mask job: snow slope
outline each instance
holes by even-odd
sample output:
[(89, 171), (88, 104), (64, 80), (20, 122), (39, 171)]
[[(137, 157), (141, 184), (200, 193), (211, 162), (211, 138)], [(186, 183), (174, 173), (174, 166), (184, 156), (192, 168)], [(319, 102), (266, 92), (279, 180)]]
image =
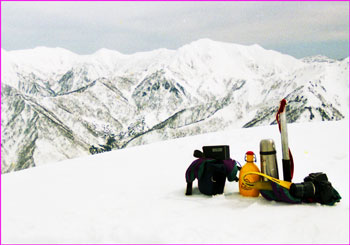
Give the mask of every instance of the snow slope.
[(193, 160), (192, 153), (194, 149), (199, 149), (204, 145), (230, 144), (231, 157), (243, 163), (244, 153), (249, 150), (258, 153), (260, 139), (271, 138), (275, 140), (280, 174), (282, 176), (281, 161), (280, 136), (276, 125), (217, 132), (166, 141), (55, 163), (1, 175), (2, 222), (2, 243), (247, 243), (349, 243), (349, 141), (348, 120), (334, 122), (321, 122), (289, 124), (289, 142), (295, 161), (295, 182), (301, 182), (309, 173), (321, 171), (327, 173), (329, 179), (342, 196), (341, 202), (331, 207), (318, 204), (292, 205), (267, 201), (262, 198), (245, 198), (238, 195), (238, 186), (236, 182), (227, 182), (224, 194), (212, 197), (201, 195), (195, 187), (193, 196), (185, 196), (185, 171)]

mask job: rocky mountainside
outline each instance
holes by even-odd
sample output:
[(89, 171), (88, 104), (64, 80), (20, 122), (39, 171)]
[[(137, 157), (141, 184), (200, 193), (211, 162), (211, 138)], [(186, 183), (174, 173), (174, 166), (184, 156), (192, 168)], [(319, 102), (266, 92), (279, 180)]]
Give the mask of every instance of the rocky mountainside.
[(289, 122), (298, 122), (328, 120), (338, 120), (348, 118), (349, 104), (349, 58), (339, 61), (320, 56), (304, 58), (300, 60), (271, 50), (266, 50), (257, 45), (245, 46), (202, 39), (175, 50), (162, 49), (129, 55), (125, 55), (115, 51), (103, 49), (91, 55), (78, 55), (60, 48), (47, 48), (41, 47), (30, 50), (10, 51), (1, 50), (1, 133), (2, 173), (89, 154), (92, 147), (99, 150), (117, 149), (162, 140), (220, 130), (232, 127), (249, 127), (276, 123), (274, 117), (280, 100), (285, 97), (289, 102), (287, 115)]

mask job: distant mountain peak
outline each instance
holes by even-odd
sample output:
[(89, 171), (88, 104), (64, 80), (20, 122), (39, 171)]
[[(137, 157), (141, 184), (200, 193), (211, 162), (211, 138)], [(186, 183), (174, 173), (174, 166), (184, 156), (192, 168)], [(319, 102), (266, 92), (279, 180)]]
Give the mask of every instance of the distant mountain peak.
[(123, 56), (123, 54), (118, 51), (105, 48), (102, 48), (98, 50), (94, 53), (93, 54), (93, 55), (98, 56), (106, 56), (104, 55), (113, 56), (111, 55), (119, 56)]

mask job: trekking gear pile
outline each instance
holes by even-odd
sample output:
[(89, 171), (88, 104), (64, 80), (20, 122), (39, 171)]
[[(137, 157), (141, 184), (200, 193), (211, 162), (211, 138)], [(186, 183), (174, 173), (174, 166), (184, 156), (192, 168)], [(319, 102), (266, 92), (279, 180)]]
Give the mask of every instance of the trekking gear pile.
[[(197, 159), (189, 167), (186, 172), (186, 180), (187, 184), (186, 195), (192, 195), (192, 183), (197, 177), (198, 181), (198, 188), (201, 193), (208, 195), (223, 194), (226, 178), (230, 181), (239, 181), (239, 189), (241, 195), (255, 197), (259, 196), (259, 192), (266, 200), (295, 204), (304, 202), (307, 203), (318, 203), (328, 205), (332, 205), (340, 201), (341, 197), (337, 191), (328, 180), (327, 174), (321, 172), (313, 173), (304, 178), (304, 182), (300, 183), (292, 183), (294, 171), (294, 163), (292, 154), (288, 144), (288, 138), (286, 117), (287, 101), (283, 99), (277, 112), (276, 119), (281, 134), (282, 152), (283, 180), (279, 179), (276, 156), (275, 143), (270, 139), (265, 139), (260, 142), (260, 169), (254, 164), (256, 157), (254, 153), (249, 150), (246, 154), (246, 164), (242, 167), (238, 167), (238, 162), (230, 158), (229, 150), (229, 146), (203, 146), (203, 152), (195, 150), (194, 155)], [(239, 179), (236, 176), (240, 170)]]

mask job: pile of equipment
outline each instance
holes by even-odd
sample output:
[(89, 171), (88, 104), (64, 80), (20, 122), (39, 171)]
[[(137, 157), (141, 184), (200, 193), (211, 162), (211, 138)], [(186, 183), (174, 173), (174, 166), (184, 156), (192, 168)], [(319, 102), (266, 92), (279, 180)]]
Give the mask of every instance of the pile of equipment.
[[(187, 181), (186, 195), (192, 195), (192, 185), (194, 180), (198, 178), (198, 188), (200, 192), (206, 195), (214, 195), (223, 193), (226, 180), (231, 181), (237, 181), (239, 185), (239, 191), (242, 196), (257, 197), (261, 195), (266, 199), (272, 201), (292, 203), (300, 203), (304, 202), (311, 203), (315, 202), (327, 205), (333, 205), (342, 198), (329, 181), (326, 174), (319, 172), (309, 174), (302, 183), (292, 183), (294, 171), (294, 160), (288, 145), (288, 137), (286, 115), (287, 101), (283, 99), (277, 112), (276, 119), (281, 134), (282, 154), (283, 180), (279, 179), (278, 169), (275, 144), (272, 139), (264, 139), (260, 141), (260, 171), (256, 163), (256, 155), (251, 151), (246, 152), (245, 160), (245, 164), (242, 168), (237, 160), (230, 159), (229, 146), (225, 145), (213, 146), (203, 146), (202, 151), (195, 150), (194, 155), (197, 159), (189, 166), (186, 172), (186, 183)], [(239, 171), (239, 178), (236, 177)]]

